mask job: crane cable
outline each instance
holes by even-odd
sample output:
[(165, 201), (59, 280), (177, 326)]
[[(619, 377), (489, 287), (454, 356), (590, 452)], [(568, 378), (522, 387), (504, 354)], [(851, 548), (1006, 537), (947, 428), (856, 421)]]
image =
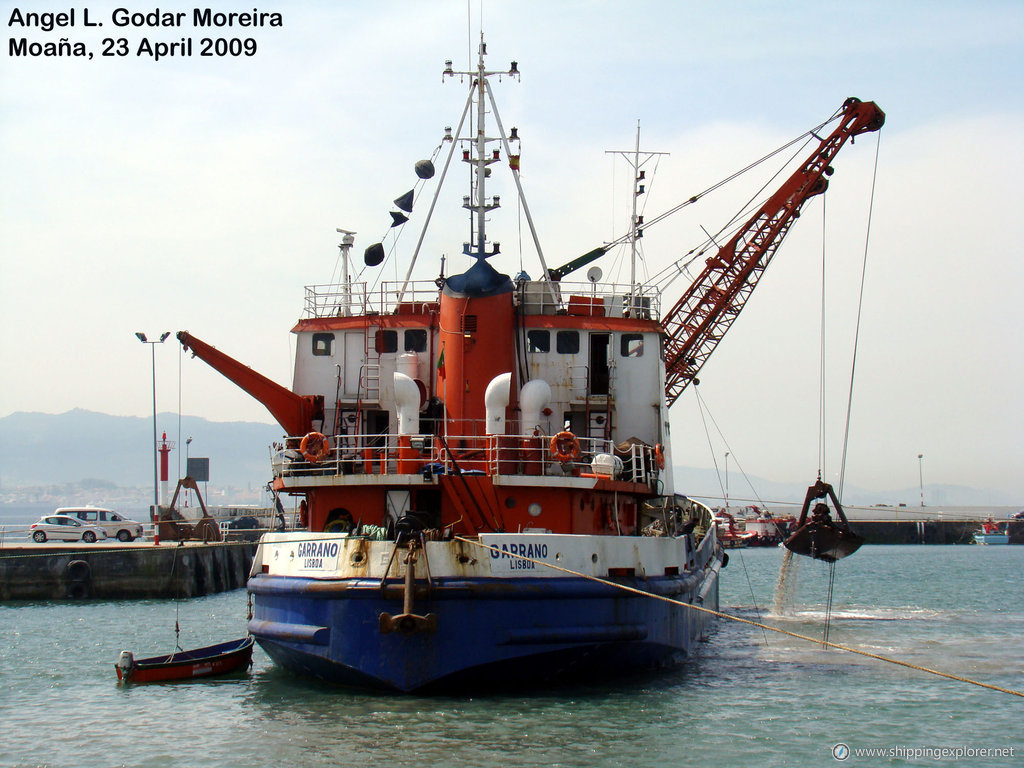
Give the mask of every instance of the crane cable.
[(937, 676), (1024, 698), (1024, 692), (974, 680), (969, 678), (858, 649), (829, 641), (822, 641), (812, 637), (700, 606), (649, 592), (605, 579), (575, 571), (550, 563), (518, 554), (460, 536), (455, 535), (454, 540), (489, 550), (492, 556), (507, 556), (546, 567), (573, 576), (581, 578), (641, 596), (648, 597), (717, 617), (745, 624), (824, 646)]
[(838, 498), (842, 499), (845, 476), (851, 417), (855, 374), (862, 312), (865, 280), (873, 210), (877, 177), (878, 163), (880, 151), (880, 131), (876, 135), (876, 151), (869, 202), (868, 217), (865, 237), (863, 258), (858, 300), (858, 305), (854, 339), (853, 355), (851, 364), (850, 381), (844, 433), (843, 448), (840, 471), (840, 478)]
[[(818, 480), (820, 481), (825, 473), (826, 439), (827, 423), (826, 412), (826, 375), (827, 261), (827, 194), (822, 194), (821, 265), (820, 314), (819, 345), (819, 362), (818, 451)], [(836, 570), (836, 561), (832, 560), (828, 565), (828, 581), (822, 637), (823, 643), (827, 643), (830, 635)]]
[[(838, 497), (841, 504), (848, 451), (857, 355), (863, 303), (870, 235), (880, 150), (880, 133), (876, 138), (876, 149), (873, 170), (858, 298), (857, 311), (843, 440)], [(822, 478), (825, 468), (826, 420), (825, 393), (826, 303), (826, 199), (823, 195), (820, 324), (819, 353), (819, 423), (818, 427), (819, 455), (818, 480)], [(829, 565), (829, 573), (823, 634), (823, 643), (827, 648), (831, 622), (836, 568), (833, 560)]]

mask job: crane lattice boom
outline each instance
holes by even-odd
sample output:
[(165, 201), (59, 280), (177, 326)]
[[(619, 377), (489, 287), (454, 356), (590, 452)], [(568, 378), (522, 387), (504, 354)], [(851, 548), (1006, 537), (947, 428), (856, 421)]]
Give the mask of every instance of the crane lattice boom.
[(844, 103), (838, 125), (805, 162), (715, 254), (706, 260), (706, 267), (662, 320), (666, 337), (666, 399), (670, 406), (695, 377), (741, 310), (805, 202), (827, 188), (832, 160), (847, 140), (862, 133), (877, 131), (884, 124), (885, 114), (873, 103), (851, 98)]

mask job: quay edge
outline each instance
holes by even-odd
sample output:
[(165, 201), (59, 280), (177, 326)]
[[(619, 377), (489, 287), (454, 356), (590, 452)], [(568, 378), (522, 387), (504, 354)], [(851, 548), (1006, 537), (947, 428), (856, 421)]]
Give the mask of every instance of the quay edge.
[(256, 548), (253, 542), (222, 542), (209, 544), (191, 543), (155, 546), (151, 544), (105, 546), (101, 544), (48, 546), (8, 544), (0, 549), (0, 601), (29, 600), (137, 599), (188, 598), (238, 589), (245, 586)]

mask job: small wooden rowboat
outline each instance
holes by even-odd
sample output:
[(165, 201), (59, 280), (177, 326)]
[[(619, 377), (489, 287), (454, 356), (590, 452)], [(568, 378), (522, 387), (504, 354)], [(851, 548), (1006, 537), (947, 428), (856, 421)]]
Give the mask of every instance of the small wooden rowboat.
[(125, 682), (142, 683), (182, 680), (226, 674), (248, 666), (251, 662), (254, 641), (251, 636), (201, 648), (174, 652), (170, 654), (136, 660), (130, 651), (122, 651), (115, 667), (118, 679)]

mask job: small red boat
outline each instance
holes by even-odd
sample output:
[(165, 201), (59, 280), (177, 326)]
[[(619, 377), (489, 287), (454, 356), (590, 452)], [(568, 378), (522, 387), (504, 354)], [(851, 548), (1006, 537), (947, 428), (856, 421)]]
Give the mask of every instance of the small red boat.
[(170, 654), (136, 660), (130, 651), (122, 651), (115, 667), (118, 679), (125, 682), (140, 683), (159, 682), (191, 679), (226, 674), (248, 666), (251, 662), (254, 641), (252, 635), (247, 637), (201, 648), (174, 652)]

